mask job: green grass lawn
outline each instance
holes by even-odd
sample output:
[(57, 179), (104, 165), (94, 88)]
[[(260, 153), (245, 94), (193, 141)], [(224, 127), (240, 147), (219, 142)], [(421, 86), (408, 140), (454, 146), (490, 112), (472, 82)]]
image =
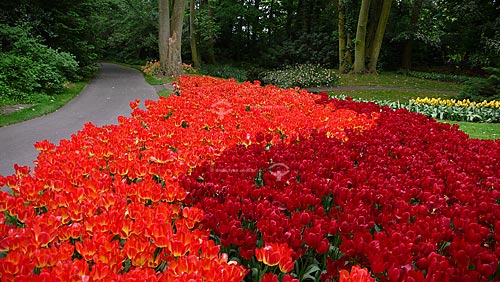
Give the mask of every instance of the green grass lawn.
[(457, 92), (461, 90), (463, 86), (459, 84), (418, 78), (411, 77), (393, 72), (388, 72), (386, 73), (382, 73), (378, 75), (354, 75), (346, 74), (340, 75), (339, 86), (379, 86), (402, 87), (410, 88), (431, 89), (436, 90), (457, 91)]
[(493, 140), (500, 139), (500, 124), (492, 123), (478, 123), (464, 122), (450, 121), (440, 120), (440, 122), (448, 123), (453, 124), (459, 124), (459, 129), (468, 134), (471, 138), (486, 139), (491, 139)]
[[(81, 81), (83, 82), (70, 83), (63, 89), (62, 93), (52, 95), (40, 94), (34, 94), (29, 102), (21, 102), (32, 104), (32, 106), (14, 112), (10, 114), (4, 114), (0, 115), (0, 127), (32, 119), (55, 111), (67, 103), (79, 94), (88, 83), (90, 81)], [(0, 102), (0, 106), (3, 106), (1, 100)]]
[(163, 90), (158, 91), (158, 95), (163, 97), (167, 98), (172, 94), (172, 90), (167, 89), (163, 89)]

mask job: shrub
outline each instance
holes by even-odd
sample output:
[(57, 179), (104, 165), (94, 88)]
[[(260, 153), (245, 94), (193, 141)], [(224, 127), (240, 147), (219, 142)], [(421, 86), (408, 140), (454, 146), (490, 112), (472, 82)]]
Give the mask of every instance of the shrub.
[(200, 68), (199, 72), (204, 75), (207, 75), (222, 78), (233, 78), (237, 81), (238, 81), (242, 82), (247, 80), (247, 78), (246, 71), (242, 69), (237, 68), (230, 65), (225, 64), (223, 65), (204, 65)]
[(483, 68), (490, 73), (491, 73), (489, 77), (485, 79), (481, 78), (472, 78), (467, 81), (465, 86), (461, 92), (459, 96), (460, 99), (469, 99), (474, 101), (493, 100), (500, 100), (500, 68), (491, 68)]
[(318, 65), (310, 64), (303, 64), (301, 65), (288, 66), (282, 69), (268, 72), (264, 75), (263, 82), (283, 88), (292, 88), (297, 86), (302, 88), (307, 87), (330, 86), (337, 85), (339, 78), (337, 74), (333, 70), (324, 68)]
[(21, 27), (12, 27), (5, 25), (0, 25), (0, 40), (1, 44), (0, 63), (2, 67), (0, 70), (0, 85), (9, 88), (8, 95), (19, 96), (19, 92), (30, 93), (36, 92), (55, 93), (61, 91), (66, 80), (77, 80), (81, 78), (77, 74), (78, 64), (72, 55), (68, 53), (55, 50), (41, 43), (41, 39), (33, 37), (29, 34), (30, 28), (25, 26)]

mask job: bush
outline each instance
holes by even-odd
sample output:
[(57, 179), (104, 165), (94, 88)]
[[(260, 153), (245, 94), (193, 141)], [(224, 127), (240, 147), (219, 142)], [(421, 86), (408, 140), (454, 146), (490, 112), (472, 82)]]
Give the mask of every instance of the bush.
[(263, 82), (283, 88), (292, 88), (297, 86), (302, 88), (307, 87), (330, 86), (338, 85), (339, 77), (333, 70), (320, 67), (322, 66), (311, 64), (303, 64), (301, 65), (288, 66), (283, 69), (267, 72), (263, 78)]
[(8, 85), (6, 85), (4, 81), (0, 80), (0, 105), (5, 105), (14, 104), (18, 101), (26, 101), (28, 97), (26, 93), (22, 92), (17, 89), (13, 88)]
[(6, 95), (16, 98), (21, 92), (26, 93), (40, 92), (49, 93), (55, 93), (61, 91), (66, 80), (77, 80), (81, 78), (77, 75), (78, 64), (72, 55), (68, 53), (53, 49), (41, 43), (41, 39), (30, 36), (30, 28), (25, 26), (21, 27), (12, 27), (5, 25), (0, 25), (0, 40), (1, 44), (0, 61), (0, 85), (5, 89), (9, 89)]
[(481, 101), (485, 100), (489, 101), (494, 100), (500, 100), (500, 68), (483, 68), (492, 74), (486, 79), (480, 78), (472, 78), (467, 81), (465, 86), (461, 92), (459, 96), (460, 99), (469, 99), (475, 101)]
[(201, 74), (206, 75), (222, 78), (233, 78), (237, 81), (238, 81), (242, 82), (247, 80), (247, 78), (246, 71), (242, 69), (237, 68), (230, 65), (224, 64), (226, 65), (203, 65), (199, 70)]

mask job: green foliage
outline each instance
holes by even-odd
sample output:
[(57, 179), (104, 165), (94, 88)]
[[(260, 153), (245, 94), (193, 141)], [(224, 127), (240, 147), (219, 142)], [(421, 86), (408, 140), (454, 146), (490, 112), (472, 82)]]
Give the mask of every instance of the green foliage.
[[(24, 28), (28, 25), (32, 27), (29, 32), (32, 38), (60, 53), (65, 52), (72, 55), (79, 65), (78, 74), (82, 76), (91, 76), (97, 68), (96, 63), (98, 56), (98, 51), (95, 43), (97, 36), (94, 28), (95, 24), (99, 22), (92, 17), (99, 8), (97, 0), (81, 0), (77, 1), (67, 0), (50, 1), (30, 0), (17, 0), (15, 1), (3, 1), (0, 5), (0, 22), (10, 26), (20, 26)], [(49, 58), (53, 59), (54, 55), (48, 54), (48, 58), (36, 58), (36, 60), (44, 60)], [(63, 63), (69, 61), (66, 59), (62, 59)], [(32, 55), (22, 54), (29, 57), (33, 57)], [(39, 54), (46, 54), (46, 51)], [(61, 71), (61, 66), (57, 68)], [(70, 78), (67, 73), (64, 74)]]
[(237, 81), (246, 81), (247, 79), (246, 71), (242, 69), (237, 68), (230, 65), (224, 64), (226, 65), (203, 65), (199, 70), (200, 74), (206, 75), (223, 78), (233, 78)]
[(318, 65), (308, 64), (304, 64), (302, 65), (298, 65), (288, 66), (282, 69), (268, 72), (264, 74), (263, 81), (264, 83), (271, 84), (283, 88), (292, 88), (297, 86), (302, 88), (307, 87), (330, 86), (338, 85), (339, 77), (333, 70), (324, 68)]
[(338, 43), (334, 37), (327, 33), (321, 32), (316, 33), (308, 33), (302, 34), (299, 38), (286, 40), (278, 44), (267, 49), (263, 56), (263, 64), (269, 66), (275, 66), (284, 64), (288, 65), (299, 64), (318, 64), (329, 67), (333, 67), (337, 64), (338, 52)]
[(0, 57), (0, 88), (2, 92), (1, 96), (15, 100), (25, 100), (32, 93), (38, 92), (49, 93), (56, 93), (61, 91), (65, 82), (69, 80), (76, 80), (81, 78), (77, 74), (78, 64), (72, 55), (68, 53), (53, 49), (41, 43), (41, 39), (30, 36), (30, 28), (26, 26), (11, 27), (3, 24), (0, 27), (0, 39), (2, 43)]
[(446, 82), (460, 83), (464, 83), (470, 79), (470, 77), (460, 75), (452, 74), (439, 73), (429, 72), (422, 72), (406, 70), (400, 70), (399, 72), (408, 76), (417, 78), (434, 80)]
[(99, 7), (95, 17), (94, 29), (100, 39), (99, 45), (102, 49), (103, 57), (109, 60), (124, 62), (132, 64), (143, 64), (144, 60), (158, 59), (158, 1), (136, 0), (132, 1), (126, 0), (104, 0), (95, 5)]
[(485, 68), (484, 69), (492, 74), (486, 79), (482, 78), (472, 78), (467, 81), (465, 86), (459, 95), (459, 99), (469, 99), (473, 101), (483, 101), (500, 100), (500, 68)]

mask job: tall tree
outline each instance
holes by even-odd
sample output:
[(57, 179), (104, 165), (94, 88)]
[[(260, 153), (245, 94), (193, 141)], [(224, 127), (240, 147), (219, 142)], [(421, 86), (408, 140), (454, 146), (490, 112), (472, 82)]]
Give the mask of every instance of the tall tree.
[[(181, 43), (182, 39), (182, 32), (184, 16), (184, 12), (186, 4), (186, 0), (172, 0), (173, 4), (168, 0), (158, 0), (159, 22), (159, 47), (161, 71), (164, 75), (173, 75), (182, 73)], [(172, 4), (172, 13), (169, 11)]]
[[(360, 5), (357, 24), (354, 52), (354, 63), (351, 72), (355, 74), (372, 73), (376, 73), (376, 68), (391, 8), (392, 0), (362, 0)], [(349, 42), (345, 27), (346, 16), (347, 10), (345, 4), (349, 1), (339, 0), (339, 55), (340, 65), (339, 69), (344, 72), (348, 72), (349, 58), (346, 52)], [(370, 24), (370, 32), (369, 37), (367, 34), (368, 24)], [(375, 5), (370, 5), (372, 1), (375, 2)], [(370, 9), (373, 11), (370, 18)]]
[(353, 73), (358, 74), (367, 72), (365, 61), (366, 45), (366, 34), (368, 21), (369, 9), (371, 0), (362, 0), (359, 14), (356, 34), (355, 45), (355, 56), (353, 68)]
[(377, 28), (369, 49), (369, 56), (368, 72), (373, 73), (377, 73), (376, 68), (381, 48), (384, 35), (388, 20), (392, 2), (392, 0), (384, 0), (382, 5), (382, 9), (380, 12), (380, 16), (378, 17), (378, 21)]
[(348, 64), (352, 63), (348, 61), (346, 57), (349, 51), (347, 48), (347, 37), (345, 27), (345, 7), (343, 1), (344, 0), (339, 0), (338, 3), (338, 22), (339, 44), (339, 71), (340, 73), (344, 73), (348, 67), (347, 66)]

